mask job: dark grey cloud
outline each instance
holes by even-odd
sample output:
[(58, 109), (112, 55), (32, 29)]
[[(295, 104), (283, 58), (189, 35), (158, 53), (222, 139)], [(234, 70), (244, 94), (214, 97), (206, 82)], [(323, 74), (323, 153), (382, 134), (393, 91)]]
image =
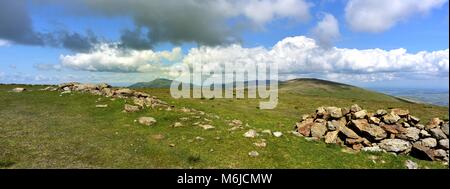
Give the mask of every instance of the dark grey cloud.
[(14, 43), (26, 45), (51, 46), (56, 47), (61, 47), (78, 52), (86, 52), (93, 48), (94, 45), (99, 42), (98, 37), (90, 31), (87, 31), (85, 35), (64, 30), (47, 33), (38, 32), (33, 29), (33, 24), (27, 8), (27, 1), (23, 0), (0, 0), (0, 39), (8, 40)]
[(32, 25), (32, 21), (27, 10), (26, 3), (24, 0), (0, 0), (0, 38), (22, 44), (33, 45), (43, 45), (43, 41), (40, 34), (34, 31)]

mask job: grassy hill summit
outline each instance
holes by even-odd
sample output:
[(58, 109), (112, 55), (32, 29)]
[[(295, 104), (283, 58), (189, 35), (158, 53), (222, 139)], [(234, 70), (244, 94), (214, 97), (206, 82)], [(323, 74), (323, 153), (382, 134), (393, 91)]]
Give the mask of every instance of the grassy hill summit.
[[(419, 164), (420, 168), (448, 168), (440, 162), (425, 161), (402, 155), (395, 156), (388, 153), (355, 152), (340, 146), (300, 137), (292, 133), (295, 124), (301, 115), (310, 113), (323, 106), (348, 107), (354, 104), (358, 104), (369, 112), (374, 112), (379, 109), (388, 109), (397, 108), (406, 109), (425, 123), (435, 117), (448, 121), (448, 108), (434, 105), (411, 103), (387, 95), (343, 84), (313, 79), (297, 79), (279, 83), (279, 105), (273, 110), (264, 110), (257, 108), (261, 99), (173, 99), (168, 88), (138, 88), (135, 92), (124, 89), (112, 88), (110, 92), (125, 95), (132, 93), (139, 96), (154, 96), (167, 103), (168, 107), (151, 107), (125, 111), (130, 106), (141, 101), (130, 98), (105, 97), (84, 92), (70, 91), (56, 91), (40, 90), (48, 86), (16, 85), (0, 85), (0, 168), (7, 168), (405, 168), (405, 160), (411, 160)], [(153, 117), (151, 126), (141, 124), (141, 117)], [(11, 92), (18, 87), (26, 88), (21, 92)], [(258, 134), (253, 137), (246, 137), (252, 135), (251, 129)], [(99, 88), (88, 84), (86, 87)]]
[(172, 80), (167, 79), (163, 78), (159, 78), (149, 82), (142, 82), (136, 83), (132, 85), (129, 86), (129, 88), (164, 88), (170, 88), (170, 86), (172, 82)]

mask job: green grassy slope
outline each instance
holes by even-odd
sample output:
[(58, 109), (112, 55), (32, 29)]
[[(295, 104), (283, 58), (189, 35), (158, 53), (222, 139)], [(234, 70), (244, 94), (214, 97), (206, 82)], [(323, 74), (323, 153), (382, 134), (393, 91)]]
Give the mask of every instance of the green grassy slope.
[[(301, 114), (310, 113), (318, 106), (349, 106), (355, 102), (371, 111), (381, 108), (399, 107), (408, 109), (423, 120), (427, 120), (433, 117), (448, 119), (448, 108), (422, 104), (408, 103), (389, 96), (352, 87), (304, 80), (300, 80), (280, 85), (279, 104), (275, 110), (258, 110), (259, 99), (174, 99), (170, 97), (169, 89), (141, 89), (177, 107), (171, 111), (149, 109), (136, 113), (122, 113), (125, 100), (115, 100), (79, 93), (61, 96), (58, 92), (39, 91), (35, 90), (22, 93), (13, 93), (7, 92), (16, 86), (0, 85), (0, 167), (7, 168), (404, 168), (405, 159), (411, 159), (423, 167), (436, 168), (446, 168), (442, 163), (417, 160), (411, 157), (377, 153), (362, 153), (352, 154), (337, 145), (328, 145), (321, 142), (308, 141), (289, 132)], [(262, 134), (259, 138), (251, 139), (245, 138), (241, 135), (252, 127), (258, 130), (269, 129), (273, 131), (281, 131), (285, 134), (279, 138)], [(133, 121), (141, 116), (151, 116), (156, 118), (158, 122), (154, 127), (141, 126)], [(238, 119), (250, 125), (243, 130), (229, 131), (228, 120)], [(197, 109), (220, 117), (200, 116), (178, 111), (182, 107), (188, 107)], [(204, 130), (194, 125), (195, 122), (209, 122), (217, 128), (213, 130)], [(252, 144), (266, 138), (268, 147), (258, 148)], [(248, 152), (257, 150), (261, 156), (255, 158), (249, 157)], [(178, 121), (183, 123), (184, 127), (174, 128), (169, 126)], [(109, 104), (108, 108), (103, 109), (95, 108), (95, 104)], [(44, 87), (26, 87), (37, 90)], [(200, 136), (205, 140), (195, 140)], [(190, 120), (183, 121), (184, 116)]]

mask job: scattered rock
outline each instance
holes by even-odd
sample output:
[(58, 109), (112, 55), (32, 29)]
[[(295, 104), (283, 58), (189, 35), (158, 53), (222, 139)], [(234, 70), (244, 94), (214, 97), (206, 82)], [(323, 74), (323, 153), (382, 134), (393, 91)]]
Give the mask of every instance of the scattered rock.
[(175, 147), (176, 145), (172, 143), (168, 145), (171, 147)]
[(247, 138), (254, 138), (258, 135), (257, 134), (256, 130), (250, 129), (252, 130), (250, 130), (245, 133), (244, 134), (243, 136)]
[(20, 93), (26, 91), (26, 89), (24, 88), (15, 88), (11, 90), (13, 91), (12, 92)]
[(365, 147), (361, 149), (361, 151), (370, 152), (383, 152), (383, 150), (378, 146), (374, 146), (370, 147)]
[(136, 112), (139, 111), (139, 107), (138, 106), (128, 105), (130, 104), (125, 104), (124, 109), (125, 112), (130, 112), (128, 113), (132, 112)]
[(180, 122), (175, 122), (173, 125), (173, 127), (178, 128), (176, 127), (181, 127), (184, 125)]
[(109, 106), (107, 105), (96, 105), (96, 108), (107, 108)]
[(256, 147), (259, 147), (264, 148), (268, 145), (267, 144), (265, 141), (262, 141), (253, 143)]
[(410, 160), (407, 160), (405, 163), (405, 165), (407, 168), (408, 169), (418, 169), (418, 164)]
[(259, 156), (259, 153), (256, 151), (252, 151), (247, 154), (251, 157), (255, 157)]
[(150, 126), (151, 126), (157, 122), (156, 119), (155, 119), (152, 117), (140, 117), (138, 120), (139, 123), (143, 125)]
[(195, 140), (200, 141), (206, 140), (202, 137), (198, 136), (195, 138)]
[(215, 127), (211, 125), (201, 125), (203, 124), (199, 125), (199, 127), (203, 128), (204, 130), (208, 130), (216, 128)]
[(261, 133), (272, 135), (272, 134), (271, 130), (265, 129), (267, 130), (263, 130)]
[(280, 137), (284, 134), (282, 132), (276, 131), (278, 132), (273, 132), (273, 135), (276, 137)]

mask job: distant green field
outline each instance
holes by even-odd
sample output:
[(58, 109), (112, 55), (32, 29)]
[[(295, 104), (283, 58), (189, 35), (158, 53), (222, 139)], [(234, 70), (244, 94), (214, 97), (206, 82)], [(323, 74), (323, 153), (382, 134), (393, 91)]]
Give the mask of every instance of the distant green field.
[[(45, 86), (25, 86), (29, 91), (21, 93), (7, 92), (18, 86), (14, 85), (0, 85), (0, 168), (405, 168), (404, 163), (407, 159), (411, 159), (423, 168), (449, 168), (438, 162), (423, 161), (407, 156), (399, 156), (383, 153), (370, 153), (362, 152), (354, 154), (337, 145), (329, 145), (319, 141), (309, 141), (289, 133), (300, 115), (313, 112), (318, 106), (332, 106), (345, 107), (356, 103), (370, 111), (381, 108), (386, 109), (396, 107), (409, 109), (411, 113), (426, 122), (433, 117), (448, 119), (449, 108), (430, 105), (411, 103), (389, 96), (345, 85), (314, 80), (298, 80), (280, 85), (278, 107), (273, 110), (258, 110), (259, 99), (174, 99), (170, 97), (169, 89), (140, 89), (175, 106), (172, 111), (150, 109), (135, 113), (122, 113), (126, 100), (120, 99), (113, 101), (107, 98), (85, 94), (77, 93), (60, 96), (60, 92), (37, 91)], [(243, 135), (250, 127), (258, 130), (269, 129), (273, 131), (282, 131), (284, 135), (279, 138), (263, 134), (255, 139), (244, 138)], [(156, 118), (157, 124), (152, 127), (143, 126), (133, 121), (141, 116), (150, 116)], [(238, 119), (250, 126), (242, 130), (229, 131), (228, 121)], [(193, 115), (179, 111), (183, 106), (206, 112), (209, 115)], [(193, 124), (197, 122), (207, 122), (211, 120), (210, 124), (216, 127), (212, 130), (205, 130)], [(262, 139), (267, 139), (267, 147), (263, 148), (252, 145)], [(255, 150), (259, 152), (259, 157), (250, 157), (248, 153)], [(177, 128), (170, 127), (176, 122), (181, 122), (185, 126)], [(95, 104), (108, 104), (108, 108), (96, 108)], [(200, 137), (205, 140), (195, 140)]]

